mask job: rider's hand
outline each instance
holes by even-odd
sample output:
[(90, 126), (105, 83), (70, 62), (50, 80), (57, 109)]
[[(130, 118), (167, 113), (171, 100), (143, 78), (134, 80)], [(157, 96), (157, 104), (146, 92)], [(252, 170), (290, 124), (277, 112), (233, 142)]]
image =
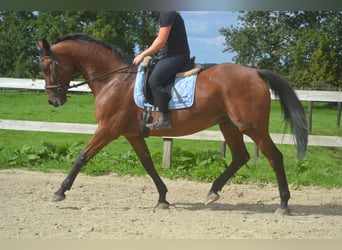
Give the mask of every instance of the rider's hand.
[(144, 60), (144, 56), (141, 54), (140, 54), (134, 58), (133, 63), (136, 67), (137, 66)]

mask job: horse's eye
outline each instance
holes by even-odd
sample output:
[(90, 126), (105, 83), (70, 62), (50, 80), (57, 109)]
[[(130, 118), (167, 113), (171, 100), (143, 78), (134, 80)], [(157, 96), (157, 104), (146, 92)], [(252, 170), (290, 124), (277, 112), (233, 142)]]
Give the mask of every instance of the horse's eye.
[(49, 75), (51, 72), (50, 68), (43, 68), (43, 70), (44, 74), (45, 74)]

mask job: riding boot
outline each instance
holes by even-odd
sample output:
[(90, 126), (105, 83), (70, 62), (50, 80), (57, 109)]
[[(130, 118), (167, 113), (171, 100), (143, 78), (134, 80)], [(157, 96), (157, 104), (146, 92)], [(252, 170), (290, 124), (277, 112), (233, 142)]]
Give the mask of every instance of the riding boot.
[(147, 127), (151, 129), (169, 129), (171, 128), (171, 124), (169, 116), (168, 104), (171, 98), (167, 91), (164, 88), (160, 87), (158, 88), (152, 89), (152, 92), (157, 106), (160, 112), (159, 115), (158, 119), (156, 123), (146, 124), (146, 128)]

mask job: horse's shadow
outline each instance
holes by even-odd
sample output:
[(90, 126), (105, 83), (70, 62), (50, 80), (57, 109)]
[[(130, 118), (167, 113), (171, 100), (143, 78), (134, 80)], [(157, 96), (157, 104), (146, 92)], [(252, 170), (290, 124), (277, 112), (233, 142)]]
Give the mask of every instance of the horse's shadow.
[[(278, 207), (278, 204), (251, 204), (245, 203), (231, 204), (219, 203), (219, 202), (208, 205), (207, 206), (203, 203), (197, 202), (199, 203), (174, 203), (170, 205), (176, 209), (182, 209), (192, 211), (196, 211), (208, 209), (214, 211), (238, 211), (244, 213), (271, 213), (275, 212)], [(291, 211), (291, 215), (297, 216), (310, 215), (323, 215), (338, 216), (342, 216), (342, 205), (338, 204), (309, 205), (295, 204), (290, 204), (289, 207)]]

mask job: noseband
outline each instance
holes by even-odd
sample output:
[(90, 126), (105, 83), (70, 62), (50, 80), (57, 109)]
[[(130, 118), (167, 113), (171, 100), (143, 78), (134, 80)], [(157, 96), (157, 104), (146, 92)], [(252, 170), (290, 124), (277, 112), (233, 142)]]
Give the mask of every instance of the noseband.
[(43, 56), (40, 60), (41, 62), (46, 59), (50, 59), (52, 61), (53, 69), (55, 76), (55, 77), (57, 84), (53, 85), (46, 85), (45, 83), (45, 89), (48, 90), (55, 90), (60, 94), (64, 93), (69, 89), (78, 87), (89, 83), (90, 82), (97, 80), (102, 80), (106, 78), (110, 75), (116, 73), (138, 73), (135, 71), (126, 72), (122, 70), (124, 70), (132, 67), (132, 65), (126, 66), (110, 72), (101, 75), (82, 82), (77, 84), (70, 85), (62, 84), (58, 72), (58, 66), (59, 64), (57, 60), (52, 56)]

